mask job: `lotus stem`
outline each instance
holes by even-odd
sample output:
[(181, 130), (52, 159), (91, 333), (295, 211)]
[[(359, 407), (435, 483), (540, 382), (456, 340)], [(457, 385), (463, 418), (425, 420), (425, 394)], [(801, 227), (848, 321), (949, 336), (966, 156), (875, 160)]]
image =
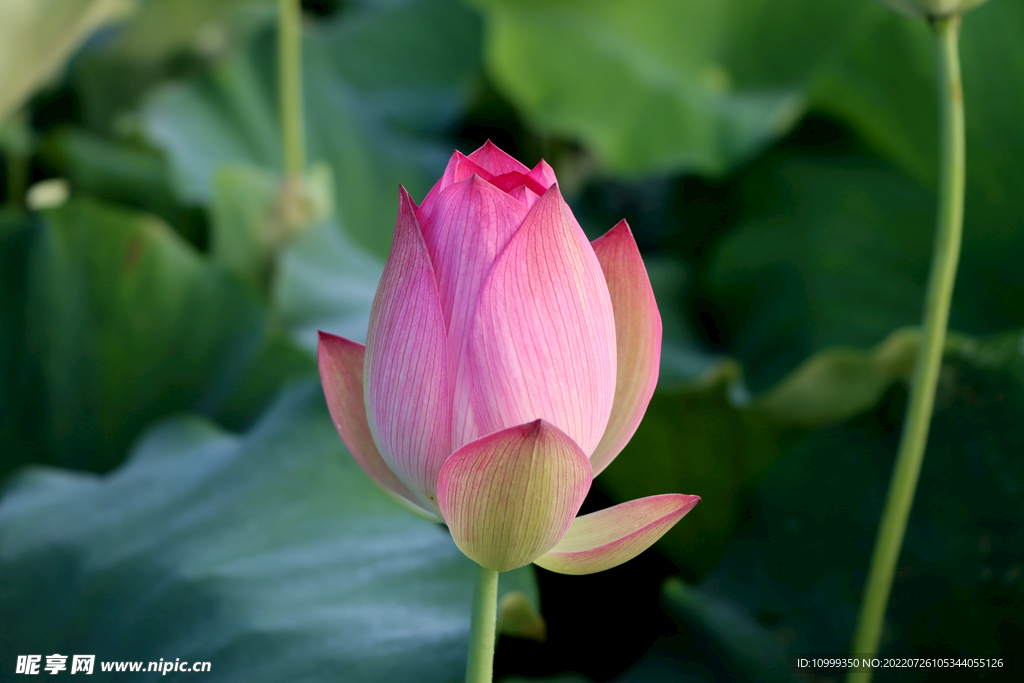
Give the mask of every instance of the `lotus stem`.
[[(965, 176), (965, 137), (962, 87), (958, 51), (960, 16), (933, 18), (932, 23), (936, 36), (940, 85), (940, 157), (936, 238), (925, 302), (922, 342), (910, 391), (910, 400), (888, 493), (871, 560), (867, 583), (857, 623), (851, 652), (855, 655), (873, 657), (877, 652), (887, 604), (920, 472), (933, 410), (935, 391), (944, 348), (949, 311), (961, 246)], [(871, 679), (871, 671), (850, 672), (848, 682), (865, 683)]]
[(478, 566), (472, 609), (466, 683), (492, 683), (496, 632), (497, 612), (498, 572), (482, 566)]
[(293, 181), (302, 177), (305, 167), (302, 77), (301, 10), (300, 0), (279, 0), (278, 62), (279, 98), (285, 177)]

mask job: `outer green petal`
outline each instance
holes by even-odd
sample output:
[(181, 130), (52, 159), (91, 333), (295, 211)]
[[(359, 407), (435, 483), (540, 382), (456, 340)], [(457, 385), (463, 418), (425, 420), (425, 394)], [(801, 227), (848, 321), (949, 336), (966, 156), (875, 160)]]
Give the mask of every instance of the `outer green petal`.
[(537, 565), (554, 572), (566, 574), (587, 574), (599, 572), (619, 565), (635, 557), (653, 544), (700, 501), (700, 496), (677, 494), (663, 494), (630, 501), (601, 511), (578, 517), (560, 542), (549, 552), (534, 561)]
[(438, 503), (456, 544), (467, 556), (485, 567), (499, 571), (508, 571), (527, 564), (553, 547), (568, 529), (588, 492), (592, 479), (592, 471), (588, 457), (575, 442), (555, 426), (542, 419), (496, 432), (465, 445), (449, 457), (441, 470), (438, 483)]

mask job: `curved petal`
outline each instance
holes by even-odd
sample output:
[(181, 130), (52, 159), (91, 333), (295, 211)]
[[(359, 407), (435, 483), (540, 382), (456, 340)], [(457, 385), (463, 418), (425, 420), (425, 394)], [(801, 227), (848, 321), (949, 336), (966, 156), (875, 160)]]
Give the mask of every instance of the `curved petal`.
[(365, 347), (359, 343), (321, 331), (319, 335), (318, 352), (318, 366), (328, 408), (333, 422), (342, 440), (359, 465), (375, 483), (406, 506), (434, 521), (442, 521), (435, 506), (429, 505), (406, 486), (390, 469), (381, 456), (373, 440), (367, 420), (364, 402), (363, 377)]
[(614, 311), (617, 348), (617, 371), (615, 397), (606, 432), (590, 457), (596, 476), (620, 453), (635, 432), (641, 421), (656, 387), (659, 371), (662, 337), (662, 321), (643, 261), (626, 221), (622, 220), (606, 234), (593, 242), (593, 247), (605, 275)]
[(446, 333), (432, 265), (415, 217), (411, 199), (402, 187), (394, 241), (371, 310), (364, 369), (365, 403), (369, 427), (383, 459), (405, 484), (431, 501), (435, 501), (437, 476), (450, 450), (451, 406), (448, 389), (448, 369)]
[(546, 190), (552, 185), (557, 182), (554, 171), (550, 165), (542, 159), (538, 163), (527, 175), (530, 177)]
[(433, 213), (422, 226), (422, 234), (435, 270), (441, 305), (450, 339), (463, 339), (483, 284), (499, 254), (503, 251), (529, 213), (523, 204), (475, 174), (468, 179), (450, 186), (437, 197)]
[(543, 186), (534, 180), (530, 175), (517, 172), (509, 172), (492, 178), (488, 182), (497, 188), (505, 192), (510, 192), (517, 187), (524, 186), (533, 192), (538, 198), (545, 193), (548, 187)]
[(594, 450), (605, 431), (614, 396), (616, 368), (615, 321), (607, 285), (596, 256), (555, 185), (537, 202), (503, 253), (498, 258), (480, 293), (467, 343), (454, 367), (452, 440), (457, 447), (490, 433), (542, 417), (564, 431), (588, 454)]
[(508, 195), (521, 202), (527, 209), (532, 208), (535, 203), (539, 200), (541, 196), (529, 189), (523, 184), (508, 191)]
[(530, 169), (500, 149), (489, 140), (482, 146), (469, 155), (468, 159), (482, 167), (495, 176), (511, 172), (516, 172), (528, 174)]
[(542, 419), (528, 424), (518, 425), (487, 436), (465, 446), (453, 454), (442, 468), (438, 485), (438, 503), (456, 544), (464, 554), (483, 566), (499, 571), (507, 571), (527, 564), (553, 547), (565, 533), (586, 496), (592, 480), (590, 463), (585, 454), (567, 435)]
[(493, 178), (493, 174), (472, 161), (460, 152), (456, 150), (450, 159), (443, 175), (428, 193), (417, 209), (416, 216), (422, 228), (433, 212), (436, 199), (440, 193), (454, 184), (465, 180), (474, 175), (478, 175), (488, 181)]
[(664, 494), (635, 500), (576, 518), (567, 533), (552, 550), (534, 561), (537, 565), (554, 572), (579, 575), (599, 572), (619, 565), (635, 557), (653, 544), (700, 501), (700, 496), (677, 494)]

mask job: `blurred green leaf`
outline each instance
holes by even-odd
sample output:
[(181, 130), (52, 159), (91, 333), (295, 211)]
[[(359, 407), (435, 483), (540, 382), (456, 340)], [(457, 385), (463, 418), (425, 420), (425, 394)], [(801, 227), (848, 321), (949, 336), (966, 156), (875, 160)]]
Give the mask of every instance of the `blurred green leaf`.
[(383, 267), (383, 261), (372, 256), (358, 245), (353, 243), (334, 222), (323, 221), (314, 225), (290, 242), (280, 254), (271, 305), (274, 313), (298, 345), (312, 353), (316, 350), (318, 329), (359, 341), (364, 341), (367, 333), (370, 310)]
[(275, 4), (272, 0), (146, 0), (119, 34), (110, 49), (124, 63), (144, 63), (164, 60), (178, 52), (186, 50), (209, 55), (213, 55), (224, 49), (231, 40), (251, 29), (254, 23), (274, 16)]
[[(103, 477), (43, 468), (30, 469), (13, 482), (0, 505), (0, 613), (6, 630), (0, 657), (7, 662), (26, 652), (88, 652), (103, 660), (156, 661), (161, 658), (211, 662), (211, 674), (221, 681), (339, 680), (347, 683), (397, 681), (450, 683), (461, 678), (467, 645), (474, 564), (459, 552), (442, 527), (416, 518), (382, 494), (345, 451), (325, 409), (319, 385), (307, 385), (287, 393), (250, 432), (237, 436), (224, 432), (200, 417), (182, 417), (150, 430), (125, 465)], [(504, 574), (502, 590), (524, 591), (537, 601), (531, 568)]]
[[(279, 369), (254, 366), (264, 355), (274, 331), (266, 329), (265, 313), (253, 293), (211, 264), (158, 219), (85, 200), (76, 200), (46, 215), (45, 226), (36, 239), (28, 265), (26, 345), (41, 369), (47, 403), (47, 447), (56, 463), (89, 469), (106, 469), (120, 461), (133, 437), (150, 421), (167, 413), (192, 407), (213, 415), (232, 401), (232, 393), (247, 381), (247, 372), (278, 374), (278, 381), (298, 370), (296, 361), (287, 359)], [(254, 404), (270, 396), (247, 395), (244, 400)]]
[(717, 175), (753, 155), (759, 148), (788, 131), (805, 109), (805, 89), (818, 66), (845, 34), (848, 23), (860, 10), (858, 3), (809, 0), (781, 3), (768, 0), (731, 0), (724, 2), (653, 0), (625, 3), (608, 0), (584, 3), (572, 0), (476, 0), (486, 19), (486, 58), (491, 76), (516, 105), (547, 129), (582, 142), (612, 173), (638, 175), (664, 170), (689, 170)]
[(76, 116), (93, 131), (121, 136), (138, 131), (137, 110), (146, 93), (168, 78), (179, 78), (204, 71), (210, 64), (249, 39), (275, 18), (275, 3), (271, 0), (144, 0), (139, 3), (138, 10), (111, 35), (92, 43), (69, 66), (68, 82), (75, 95)]
[[(435, 133), (453, 122), (468, 97), (468, 91), (479, 72), (479, 27), (475, 18), (453, 0), (421, 0), (404, 6), (362, 11), (334, 26), (310, 26), (304, 37), (304, 73), (307, 155), (311, 163), (324, 162), (334, 171), (337, 218), (356, 242), (380, 257), (385, 256), (393, 231), (398, 185), (403, 183), (414, 196), (422, 197), (441, 172), (450, 151), (422, 138), (425, 129)], [(149, 138), (169, 153), (183, 200), (207, 204), (212, 200), (215, 174), (222, 165), (242, 163), (278, 170), (281, 164), (273, 64), (273, 36), (264, 35), (246, 50), (232, 55), (208, 77), (167, 86), (154, 94), (142, 112)]]
[[(862, 157), (803, 153), (784, 147), (758, 161), (737, 183), (736, 205), (744, 207), (735, 230), (723, 240), (704, 274), (708, 295), (716, 304), (719, 327), (729, 331), (728, 351), (741, 360), (755, 389), (770, 385), (806, 357), (837, 344), (865, 347), (878, 343), (890, 330), (920, 322), (934, 227), (934, 196), (881, 162)], [(971, 230), (968, 225), (951, 313), (951, 328), (974, 334), (992, 334), (1024, 325), (1024, 280), (1017, 262), (1024, 245), (1024, 232), (1018, 231), (1012, 240), (992, 235), (1003, 228)]]
[(211, 236), (210, 256), (214, 262), (262, 292), (266, 291), (274, 279), (277, 255), (290, 241), (313, 225), (330, 220), (333, 207), (333, 180), (329, 169), (321, 163), (311, 168), (300, 183), (283, 183), (281, 178), (265, 169), (249, 166), (224, 166), (217, 172), (212, 210), (214, 226)]
[(0, 334), (0, 400), (0, 443), (4, 444), (4, 451), (15, 455), (5, 455), (0, 461), (0, 482), (4, 478), (10, 465), (7, 460), (15, 456), (19, 461), (43, 459), (46, 455), (42, 446), (44, 427), (42, 418), (43, 399), (39, 378), (38, 365), (34, 362), (33, 351), (25, 343), (26, 321), (28, 311), (26, 305), (29, 255), (39, 232), (38, 226), (25, 214), (4, 209), (0, 213)]
[[(919, 322), (931, 248), (933, 202), (930, 194), (877, 161), (854, 157), (800, 156), (783, 150), (764, 159), (739, 184), (736, 203), (745, 209), (738, 226), (721, 244), (705, 275), (722, 319), (718, 324), (732, 333), (729, 350), (741, 359), (755, 388), (767, 386), (811, 354), (836, 345), (873, 346), (893, 329)], [(954, 300), (953, 327), (965, 325), (963, 301), (966, 294), (993, 297), (962, 281)]]
[(277, 207), (281, 190), (281, 178), (259, 167), (243, 166), (224, 166), (215, 174), (215, 191), (211, 211), (216, 228), (211, 235), (210, 255), (214, 262), (261, 291), (269, 281), (275, 254), (288, 235)]
[[(954, 315), (955, 327), (974, 334), (991, 334), (1024, 325), (1020, 302), (1024, 294), (1024, 276), (1017, 256), (1024, 248), (1020, 202), (1024, 189), (1024, 91), (1011, 85), (1024, 80), (1024, 4), (1017, 2), (990, 2), (964, 16), (960, 43), (966, 116), (967, 190), (962, 264), (958, 276)], [(876, 150), (891, 159), (928, 188), (935, 187), (938, 149), (938, 114), (933, 37), (926, 23), (896, 16), (874, 3), (867, 3), (865, 15), (853, 33), (853, 40), (817, 88), (815, 106), (843, 118)], [(904, 232), (903, 215), (896, 214), (889, 230)]]
[[(823, 73), (815, 93), (815, 106), (840, 116), (849, 121), (866, 140), (930, 187), (937, 177), (938, 141), (938, 113), (934, 38), (926, 22), (897, 16), (870, 3), (840, 58)], [(1005, 84), (1019, 81), (1024, 73), (1024, 46), (1019, 39), (1024, 22), (1024, 6), (1015, 2), (995, 2), (973, 11), (963, 21), (960, 42), (966, 113), (969, 185), (977, 203), (971, 210), (984, 210), (993, 203), (1003, 212), (1017, 199), (1022, 177), (1019, 151), (1024, 149), (1024, 133), (1019, 124), (1024, 108), (1024, 93)], [(1001, 231), (1010, 232), (1010, 226), (1002, 226)]]
[(135, 7), (133, 0), (7, 0), (0, 5), (0, 124), (41, 86), (57, 74), (74, 51), (96, 28), (122, 18)]
[[(882, 652), (908, 656), (1010, 656), (1024, 634), (1024, 463), (1019, 456), (1024, 448), (1020, 417), (1024, 408), (1024, 336), (1018, 333), (991, 339), (954, 338), (947, 347), (927, 452), (890, 602)], [(737, 536), (701, 587), (710, 594), (729, 597), (771, 630), (789, 652), (841, 653), (847, 650), (898, 440), (904, 393), (894, 392), (872, 412), (809, 437), (763, 477), (749, 528)], [(900, 680), (929, 680), (933, 671), (901, 671)], [(990, 671), (991, 680), (1012, 680), (1008, 671)]]
[(135, 208), (157, 214), (184, 234), (188, 232), (185, 213), (173, 191), (168, 164), (158, 151), (135, 144), (107, 139), (81, 127), (63, 127), (45, 138), (39, 146), (38, 154), (47, 165), (69, 180), (76, 190), (85, 191), (102, 201)]
[(736, 605), (712, 596), (677, 579), (669, 579), (663, 589), (666, 606), (672, 614), (685, 622), (704, 642), (703, 647), (697, 646), (709, 655), (708, 659), (718, 658), (733, 680), (766, 681), (791, 681), (795, 679), (786, 669), (785, 653), (780, 643), (749, 615)]
[(809, 359), (771, 389), (751, 398), (743, 387), (738, 364), (724, 360), (688, 385), (662, 387), (656, 392), (641, 425), (631, 441), (596, 483), (617, 502), (662, 493), (700, 494), (703, 501), (665, 536), (658, 547), (674, 562), (699, 576), (710, 570), (744, 518), (757, 478), (812, 431), (843, 422), (873, 407), (892, 385), (910, 373), (917, 350), (917, 334), (912, 331), (897, 331), (871, 352), (840, 348), (828, 350)]

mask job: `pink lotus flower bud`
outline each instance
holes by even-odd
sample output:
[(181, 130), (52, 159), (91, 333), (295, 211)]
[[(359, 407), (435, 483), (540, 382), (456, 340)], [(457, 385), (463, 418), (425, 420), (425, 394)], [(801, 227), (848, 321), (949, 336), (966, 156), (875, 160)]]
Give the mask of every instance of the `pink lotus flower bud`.
[(366, 346), (321, 331), (318, 362), (328, 405), (338, 432), (365, 472), (389, 493), (425, 516), (446, 521), (460, 550), (483, 566), (503, 572), (532, 562), (563, 573), (592, 573), (623, 563), (651, 545), (699, 501), (699, 497), (674, 494), (648, 497), (576, 518), (593, 478), (613, 460), (634, 434), (655, 389), (660, 358), (661, 320), (642, 260), (625, 220), (591, 245), (560, 194), (552, 168), (542, 161), (531, 171), (489, 142), (468, 157), (454, 153), (443, 176), (418, 207), (402, 187), (393, 245), (373, 303)]

